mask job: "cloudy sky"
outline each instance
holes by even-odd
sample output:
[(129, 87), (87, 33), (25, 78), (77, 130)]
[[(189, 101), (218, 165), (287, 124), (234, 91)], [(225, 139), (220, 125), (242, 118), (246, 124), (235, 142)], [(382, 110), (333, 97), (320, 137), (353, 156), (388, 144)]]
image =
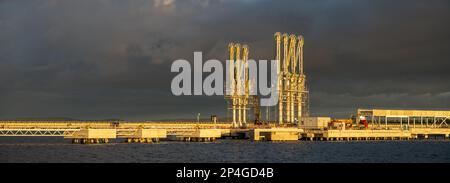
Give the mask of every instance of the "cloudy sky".
[(225, 102), (222, 96), (171, 96), (170, 81), (176, 74), (170, 72), (170, 66), (175, 59), (183, 58), (192, 61), (194, 51), (202, 51), (205, 60), (212, 58), (223, 60), (227, 57), (227, 44), (232, 41), (247, 43), (250, 47), (250, 57), (256, 59), (272, 59), (274, 55), (273, 33), (278, 31), (305, 35), (305, 71), (309, 79), (311, 115), (339, 117), (348, 117), (358, 108), (395, 108), (450, 109), (450, 0), (428, 0), (328, 0), (311, 1), (227, 0), (218, 1), (208, 0), (157, 0), (153, 1), (141, 0), (40, 0), (30, 1), (0, 0), (0, 119), (35, 117), (67, 117), (85, 119), (119, 118), (137, 120), (150, 120), (176, 118), (194, 118), (199, 111), (204, 117), (211, 114), (226, 115)]

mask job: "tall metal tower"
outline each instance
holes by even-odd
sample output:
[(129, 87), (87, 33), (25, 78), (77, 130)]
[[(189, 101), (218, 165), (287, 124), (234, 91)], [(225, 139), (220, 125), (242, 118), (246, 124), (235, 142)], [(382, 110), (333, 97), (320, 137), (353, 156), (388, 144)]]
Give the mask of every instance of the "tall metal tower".
[[(299, 36), (284, 34), (278, 32), (274, 34), (276, 48), (275, 59), (277, 62), (277, 71), (279, 81), (278, 90), (279, 95), (278, 112), (278, 124), (293, 123), (300, 120), (301, 117), (308, 116), (308, 92), (306, 86), (306, 76), (303, 70), (303, 51), (304, 41), (303, 36)], [(283, 54), (281, 54), (281, 48), (283, 45)]]
[[(303, 70), (303, 52), (304, 40), (302, 36), (283, 34), (278, 32), (274, 34), (276, 47), (275, 60), (277, 66), (278, 84), (277, 88), (279, 101), (277, 106), (278, 110), (278, 123), (281, 125), (286, 123), (291, 124), (301, 120), (302, 117), (309, 116), (309, 101), (308, 92), (306, 84), (306, 76)], [(228, 69), (225, 98), (228, 102), (228, 109), (232, 114), (233, 127), (247, 127), (247, 122), (248, 110), (253, 107), (253, 114), (255, 118), (255, 123), (260, 125), (260, 119), (261, 113), (258, 95), (250, 95), (251, 91), (252, 82), (257, 82), (249, 80), (249, 74), (248, 61), (249, 49), (247, 45), (242, 45), (238, 43), (230, 43), (228, 47), (229, 59), (228, 64)], [(270, 120), (270, 109), (266, 108), (266, 120)], [(283, 54), (280, 52), (283, 48)]]
[(248, 62), (249, 49), (247, 45), (242, 45), (238, 43), (230, 43), (228, 47), (229, 57), (229, 68), (228, 79), (229, 83), (226, 83), (225, 99), (229, 100), (229, 105), (227, 109), (232, 111), (232, 121), (234, 127), (247, 127), (247, 111), (253, 100), (250, 100), (251, 98), (249, 94), (250, 90), (250, 82), (248, 72)]

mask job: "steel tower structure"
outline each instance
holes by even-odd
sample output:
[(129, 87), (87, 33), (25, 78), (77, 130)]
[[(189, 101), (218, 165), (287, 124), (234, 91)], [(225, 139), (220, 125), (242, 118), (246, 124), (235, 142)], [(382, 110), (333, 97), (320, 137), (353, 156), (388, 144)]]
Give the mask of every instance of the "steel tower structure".
[[(284, 34), (278, 32), (274, 34), (276, 48), (275, 53), (275, 61), (277, 62), (278, 86), (279, 101), (278, 102), (278, 124), (290, 123), (294, 123), (303, 117), (308, 115), (309, 111), (308, 106), (308, 91), (306, 85), (306, 76), (303, 70), (303, 52), (304, 40), (303, 36), (299, 36)], [(281, 53), (281, 49), (283, 46), (283, 53)]]

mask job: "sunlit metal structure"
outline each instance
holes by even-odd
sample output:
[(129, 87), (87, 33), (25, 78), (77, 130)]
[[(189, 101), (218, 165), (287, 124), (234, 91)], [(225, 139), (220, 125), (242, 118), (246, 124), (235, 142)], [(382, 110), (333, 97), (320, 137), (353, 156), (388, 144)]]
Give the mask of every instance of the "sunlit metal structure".
[[(298, 122), (301, 117), (309, 116), (308, 92), (306, 82), (306, 76), (303, 69), (303, 51), (304, 41), (303, 36), (290, 35), (277, 32), (275, 35), (275, 61), (277, 65), (278, 87), (277, 85), (278, 95), (278, 105), (276, 105), (278, 117), (277, 123), (281, 125), (285, 124), (292, 124)], [(253, 112), (255, 119), (255, 123), (259, 123), (260, 117), (260, 112), (259, 99), (258, 95), (250, 95), (252, 86), (252, 82), (249, 78), (248, 58), (249, 52), (248, 46), (234, 43), (229, 43), (228, 48), (229, 57), (228, 64), (228, 79), (229, 83), (226, 83), (227, 89), (225, 97), (228, 102), (228, 109), (231, 113), (233, 126), (238, 127), (245, 127), (247, 123), (247, 110), (254, 108)], [(266, 117), (268, 122), (270, 119), (269, 108), (267, 108)]]
[(0, 129), (0, 136), (70, 136), (74, 134), (76, 132), (80, 130), (78, 129)]
[(274, 34), (276, 48), (275, 59), (277, 61), (278, 87), (279, 100), (278, 107), (278, 123), (280, 124), (297, 122), (302, 117), (309, 116), (308, 93), (306, 82), (306, 76), (303, 70), (303, 52), (304, 40), (303, 36), (297, 36), (293, 34), (289, 35), (286, 33), (282, 34), (278, 32)]
[(370, 123), (371, 127), (380, 127), (391, 128), (397, 126), (405, 126), (408, 128), (446, 128), (450, 127), (447, 122), (450, 122), (450, 111), (426, 110), (405, 110), (377, 109), (357, 109), (357, 116), (363, 116), (367, 118)]
[(238, 43), (230, 43), (228, 46), (229, 58), (228, 62), (229, 66), (228, 81), (230, 83), (226, 83), (226, 91), (225, 97), (228, 101), (229, 105), (228, 109), (231, 110), (233, 127), (247, 127), (247, 118), (249, 107), (253, 101), (254, 96), (250, 96), (251, 83), (249, 79), (249, 72), (248, 61), (249, 49), (247, 45), (242, 45)]

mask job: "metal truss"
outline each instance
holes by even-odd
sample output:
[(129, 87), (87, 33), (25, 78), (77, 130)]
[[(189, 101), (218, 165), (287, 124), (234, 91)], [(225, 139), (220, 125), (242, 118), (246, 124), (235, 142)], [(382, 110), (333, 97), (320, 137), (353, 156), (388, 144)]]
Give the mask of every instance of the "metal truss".
[(433, 125), (435, 128), (438, 122), (440, 124), (436, 127), (440, 128), (444, 126), (446, 127), (450, 127), (449, 126), (446, 122), (448, 120), (450, 120), (450, 118), (448, 117), (436, 117), (434, 121)]
[(71, 136), (76, 132), (80, 130), (78, 129), (0, 129), (0, 136)]

